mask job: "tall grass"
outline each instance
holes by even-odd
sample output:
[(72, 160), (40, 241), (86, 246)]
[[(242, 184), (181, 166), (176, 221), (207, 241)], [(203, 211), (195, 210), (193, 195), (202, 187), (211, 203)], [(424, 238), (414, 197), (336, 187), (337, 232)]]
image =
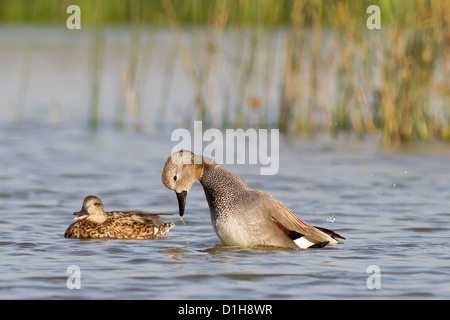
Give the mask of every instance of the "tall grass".
[[(99, 119), (98, 101), (103, 49), (102, 27), (112, 24), (128, 24), (132, 33), (128, 69), (124, 82), (124, 101), (118, 108), (117, 123), (119, 128), (124, 128), (126, 115), (131, 115), (136, 129), (140, 128), (141, 114), (139, 85), (136, 74), (139, 67), (140, 34), (142, 25), (153, 25), (172, 28), (175, 37), (175, 43), (195, 92), (195, 101), (192, 116), (214, 126), (275, 126), (285, 133), (312, 136), (322, 133), (337, 135), (348, 132), (360, 137), (379, 132), (386, 147), (409, 142), (437, 139), (450, 140), (450, 2), (445, 0), (360, 0), (157, 0), (151, 1), (95, 0), (61, 1), (39, 0), (2, 0), (0, 4), (0, 21), (4, 23), (40, 23), (65, 24), (67, 5), (74, 4), (81, 6), (83, 27), (91, 27), (97, 31), (93, 47), (93, 85), (91, 113), (91, 126), (97, 128)], [(157, 120), (162, 123), (167, 115), (166, 107), (173, 77), (173, 64), (167, 62), (162, 102), (157, 111)], [(381, 30), (366, 29), (367, 6), (377, 4), (381, 10)], [(186, 27), (199, 26), (206, 30), (206, 39), (202, 48), (187, 39)], [(234, 53), (221, 45), (221, 38), (230, 31), (235, 32)], [(263, 38), (270, 31), (276, 42), (283, 43), (281, 53)], [(274, 83), (274, 73), (280, 73), (280, 83)], [(26, 68), (22, 86), (26, 88)], [(270, 114), (276, 111), (275, 123)], [(198, 60), (199, 51), (203, 58)]]

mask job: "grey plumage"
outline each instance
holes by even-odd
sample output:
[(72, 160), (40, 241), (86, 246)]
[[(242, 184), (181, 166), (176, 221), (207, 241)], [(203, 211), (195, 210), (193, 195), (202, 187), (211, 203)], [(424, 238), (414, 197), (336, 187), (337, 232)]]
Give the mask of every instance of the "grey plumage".
[[(344, 238), (330, 230), (312, 226), (304, 222), (278, 200), (270, 194), (249, 188), (242, 179), (230, 171), (206, 157), (198, 161), (199, 156), (187, 151), (180, 151), (169, 157), (163, 170), (162, 177), (163, 184), (177, 193), (180, 207), (180, 214), (184, 213), (184, 207), (187, 193), (195, 180), (199, 180), (204, 190), (210, 211), (212, 224), (218, 236), (224, 244), (245, 247), (270, 246), (293, 248), (303, 248), (323, 246), (327, 244), (337, 244), (336, 238)], [(193, 163), (196, 156), (198, 163)]]

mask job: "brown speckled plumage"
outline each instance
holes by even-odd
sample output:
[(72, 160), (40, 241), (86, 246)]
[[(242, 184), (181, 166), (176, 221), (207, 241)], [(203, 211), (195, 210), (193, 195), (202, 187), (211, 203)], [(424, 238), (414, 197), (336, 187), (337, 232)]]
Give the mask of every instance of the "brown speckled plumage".
[(75, 219), (82, 219), (71, 224), (65, 232), (64, 237), (69, 238), (104, 239), (151, 239), (164, 237), (167, 233), (174, 225), (173, 223), (165, 223), (154, 214), (138, 212), (121, 212), (117, 211), (109, 212), (105, 212), (103, 208), (103, 204), (99, 198), (94, 196), (87, 196), (84, 201), (82, 210), (75, 213), (78, 217)]

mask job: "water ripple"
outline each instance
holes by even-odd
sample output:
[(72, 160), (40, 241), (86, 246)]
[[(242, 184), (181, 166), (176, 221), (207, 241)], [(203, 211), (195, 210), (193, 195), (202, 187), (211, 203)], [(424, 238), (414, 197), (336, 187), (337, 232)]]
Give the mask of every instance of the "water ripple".
[[(0, 251), (1, 283), (0, 298), (7, 299), (212, 299), (345, 299), (450, 298), (450, 293), (445, 280), (450, 277), (448, 234), (450, 198), (445, 187), (450, 178), (447, 157), (427, 156), (434, 166), (425, 165), (424, 156), (411, 154), (407, 157), (373, 153), (372, 157), (332, 148), (325, 152), (315, 145), (281, 150), (283, 162), (279, 174), (272, 177), (253, 175), (248, 179), (245, 170), (240, 175), (254, 187), (274, 194), (305, 221), (338, 231), (348, 239), (339, 245), (313, 250), (296, 251), (273, 248), (243, 249), (221, 245), (211, 225), (207, 203), (201, 186), (197, 183), (192, 187), (183, 222), (176, 215), (164, 217), (165, 221), (177, 223), (164, 239), (143, 241), (84, 241), (63, 238), (64, 231), (73, 220), (72, 212), (79, 210), (83, 198), (88, 194), (99, 194), (108, 207), (169, 212), (177, 212), (176, 197), (161, 184), (160, 171), (167, 155), (155, 150), (167, 147), (167, 137), (104, 135), (100, 137), (61, 132), (40, 131), (23, 134), (20, 146), (8, 143), (1, 146), (15, 158), (1, 159), (7, 167), (1, 174), (9, 183), (0, 185), (0, 198), (2, 202)], [(82, 290), (69, 290), (66, 285), (68, 277), (67, 268), (72, 265), (80, 267)], [(379, 266), (381, 274), (381, 290), (371, 290), (367, 288), (368, 268), (372, 265)], [(35, 151), (39, 160), (38, 166), (30, 160)], [(36, 149), (48, 150), (53, 147), (52, 156)], [(102, 154), (101, 160), (91, 155), (93, 151)]]

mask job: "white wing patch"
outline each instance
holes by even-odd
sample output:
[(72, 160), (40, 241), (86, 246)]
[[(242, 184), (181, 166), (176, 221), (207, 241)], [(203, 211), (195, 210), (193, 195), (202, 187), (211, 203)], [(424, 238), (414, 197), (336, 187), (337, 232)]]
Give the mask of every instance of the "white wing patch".
[(301, 237), (299, 238), (294, 240), (294, 243), (302, 249), (306, 249), (313, 245), (314, 245), (314, 243), (310, 241), (303, 237)]

